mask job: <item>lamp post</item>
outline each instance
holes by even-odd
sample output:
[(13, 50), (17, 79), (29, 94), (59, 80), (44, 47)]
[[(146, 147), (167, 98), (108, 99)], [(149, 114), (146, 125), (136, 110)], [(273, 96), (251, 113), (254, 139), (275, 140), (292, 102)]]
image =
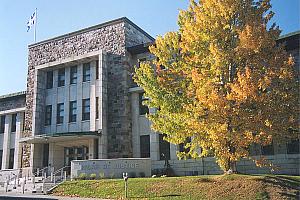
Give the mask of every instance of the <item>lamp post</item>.
[(129, 176), (128, 178), (128, 173), (123, 173), (123, 178), (125, 182), (125, 198), (129, 197), (128, 196), (128, 180)]

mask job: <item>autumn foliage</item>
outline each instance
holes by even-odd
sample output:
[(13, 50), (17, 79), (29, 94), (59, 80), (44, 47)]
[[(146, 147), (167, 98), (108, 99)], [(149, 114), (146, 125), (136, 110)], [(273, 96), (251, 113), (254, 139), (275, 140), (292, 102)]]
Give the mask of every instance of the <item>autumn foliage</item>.
[[(165, 139), (174, 144), (184, 143), (189, 155), (195, 158), (213, 153), (220, 167), (225, 171), (233, 168), (235, 162), (242, 158), (250, 158), (249, 151), (250, 146), (254, 144), (267, 145), (273, 141), (293, 138), (297, 137), (298, 123), (297, 115), (299, 111), (299, 95), (297, 73), (293, 58), (289, 56), (281, 45), (275, 44), (281, 31), (275, 25), (267, 26), (274, 13), (270, 11), (271, 6), (269, 0), (254, 1), (250, 0), (202, 0), (198, 3), (191, 1), (187, 11), (181, 11), (178, 20), (179, 28), (178, 32), (170, 32), (161, 37), (157, 37), (155, 46), (150, 47), (150, 52), (154, 54), (157, 59), (150, 62), (146, 62), (136, 69), (135, 80), (145, 91), (145, 95), (150, 99), (146, 104), (150, 107), (158, 108), (156, 112), (148, 115), (154, 130), (166, 134)], [(190, 142), (186, 142), (187, 138), (191, 138)], [(183, 152), (178, 156), (185, 156)], [(256, 164), (263, 164), (259, 160)]]

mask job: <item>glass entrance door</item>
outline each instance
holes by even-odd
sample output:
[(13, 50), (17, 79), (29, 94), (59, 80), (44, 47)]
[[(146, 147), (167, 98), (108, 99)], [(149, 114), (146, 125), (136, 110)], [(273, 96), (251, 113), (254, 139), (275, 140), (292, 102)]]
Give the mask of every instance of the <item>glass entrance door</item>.
[(65, 166), (70, 166), (72, 160), (85, 160), (89, 159), (88, 154), (89, 154), (88, 149), (89, 148), (85, 146), (82, 146), (78, 147), (65, 147), (64, 150), (64, 162)]

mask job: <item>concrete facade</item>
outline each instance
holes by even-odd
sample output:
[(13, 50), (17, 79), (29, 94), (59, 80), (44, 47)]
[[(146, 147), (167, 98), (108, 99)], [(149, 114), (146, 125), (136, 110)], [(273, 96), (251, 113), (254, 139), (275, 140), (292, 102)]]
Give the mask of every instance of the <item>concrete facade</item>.
[[(218, 174), (222, 172), (213, 158), (178, 160), (176, 153), (181, 147), (163, 141), (162, 136), (150, 129), (151, 123), (145, 116), (146, 112), (155, 112), (154, 107), (149, 110), (142, 106), (143, 96), (143, 89), (138, 87), (132, 80), (134, 66), (143, 61), (155, 59), (153, 55), (149, 53), (148, 46), (155, 41), (150, 35), (126, 18), (121, 18), (115, 20), (30, 45), (28, 59), (28, 78), (26, 96), (25, 100), (25, 92), (0, 97), (0, 117), (5, 115), (3, 133), (0, 133), (0, 154), (2, 158), (1, 165), (2, 169), (28, 167), (41, 169), (50, 166), (56, 169), (71, 165), (71, 160), (86, 160), (124, 158), (150, 158), (152, 173), (157, 173), (164, 168), (165, 163), (162, 153), (166, 156), (176, 175)], [(274, 173), (299, 174), (299, 140), (298, 142), (298, 151), (289, 151), (288, 145), (274, 142), (271, 154), (266, 157), (276, 163), (280, 169)], [(278, 41), (286, 44), (286, 49), (295, 56), (296, 66), (299, 66), (299, 32), (279, 39)], [(268, 169), (255, 167), (253, 161), (243, 160), (237, 166), (239, 171), (243, 173), (270, 173)], [(257, 156), (263, 153), (261, 147), (255, 147), (252, 151)], [(11, 126), (16, 126), (15, 130)]]

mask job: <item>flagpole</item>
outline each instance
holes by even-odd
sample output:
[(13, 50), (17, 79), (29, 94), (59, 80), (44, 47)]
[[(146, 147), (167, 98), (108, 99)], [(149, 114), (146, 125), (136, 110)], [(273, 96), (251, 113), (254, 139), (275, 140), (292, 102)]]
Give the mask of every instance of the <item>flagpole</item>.
[(34, 29), (34, 43), (36, 43), (36, 32), (37, 18), (37, 7), (35, 10), (35, 16)]

